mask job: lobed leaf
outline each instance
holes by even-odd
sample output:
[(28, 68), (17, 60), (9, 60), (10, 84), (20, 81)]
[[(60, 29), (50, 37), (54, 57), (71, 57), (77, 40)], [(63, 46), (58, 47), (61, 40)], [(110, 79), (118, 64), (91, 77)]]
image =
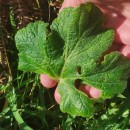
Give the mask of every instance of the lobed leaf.
[[(74, 84), (77, 79), (81, 80), (81, 84), (82, 83), (92, 86), (101, 90), (102, 92), (101, 98), (109, 98), (117, 94), (122, 93), (125, 88), (127, 83), (127, 79), (130, 74), (130, 61), (119, 53), (117, 52), (113, 52), (105, 56), (103, 61), (100, 60), (103, 54), (112, 44), (114, 37), (114, 31), (111, 29), (107, 29), (103, 27), (103, 16), (100, 10), (92, 3), (83, 4), (76, 8), (67, 8), (62, 11), (59, 15), (57, 19), (55, 19), (50, 27), (50, 31), (48, 31), (48, 24), (41, 21), (31, 23), (26, 27), (18, 31), (15, 38), (17, 47), (19, 51), (19, 69), (26, 71), (30, 71), (38, 73), (42, 73), (47, 74), (54, 79), (59, 81), (58, 85), (58, 89), (61, 96), (61, 100), (60, 107), (63, 112), (66, 112), (72, 115), (87, 117), (91, 116), (94, 111), (93, 103), (94, 105), (95, 100), (88, 97), (83, 93), (77, 90)], [(77, 72), (78, 68), (81, 68), (81, 73)]]

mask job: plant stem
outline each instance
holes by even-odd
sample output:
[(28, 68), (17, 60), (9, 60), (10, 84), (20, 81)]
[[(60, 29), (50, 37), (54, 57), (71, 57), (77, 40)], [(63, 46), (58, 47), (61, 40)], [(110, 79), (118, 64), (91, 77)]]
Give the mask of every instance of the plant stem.
[(19, 126), (20, 129), (23, 130), (31, 130), (33, 129), (29, 127), (24, 121), (19, 113), (18, 109), (17, 108), (16, 100), (16, 96), (13, 85), (12, 84), (12, 79), (10, 75), (9, 77), (9, 81), (7, 85), (7, 92), (6, 90), (7, 94), (7, 99), (9, 103), (12, 113)]

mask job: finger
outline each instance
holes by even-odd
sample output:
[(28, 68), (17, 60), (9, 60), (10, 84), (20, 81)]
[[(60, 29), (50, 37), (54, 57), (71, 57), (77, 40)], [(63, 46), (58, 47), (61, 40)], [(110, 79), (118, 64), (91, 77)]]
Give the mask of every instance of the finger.
[(80, 86), (79, 89), (81, 91), (87, 95), (88, 97), (93, 98), (99, 98), (101, 94), (101, 90), (95, 88), (87, 85), (85, 84), (84, 84)]
[(120, 51), (123, 55), (128, 57), (129, 59), (130, 57), (130, 46), (126, 45), (124, 45), (121, 49), (121, 51)]
[[(69, 7), (76, 7), (80, 5), (81, 4), (86, 2), (86, 0), (68, 0), (64, 0), (64, 1), (60, 10), (61, 12), (64, 8)], [(87, 0), (87, 1), (91, 1), (89, 0)]]
[(98, 88), (91, 87), (89, 93), (90, 97), (93, 98), (99, 98), (101, 95), (101, 90), (97, 89)]
[(56, 87), (54, 94), (55, 101), (59, 104), (60, 104), (60, 101), (61, 97), (58, 91), (58, 87)]
[(44, 74), (41, 74), (40, 77), (40, 81), (43, 86), (47, 88), (52, 88), (56, 86), (57, 82), (58, 81), (51, 79), (48, 75)]
[(103, 0), (99, 2), (96, 2), (97, 6), (100, 7), (101, 11), (103, 12), (106, 19), (106, 21), (105, 26), (111, 28), (113, 28), (114, 29), (116, 33), (115, 37), (115, 41), (121, 43), (125, 44), (130, 45), (130, 37), (128, 37), (130, 33), (130, 12), (129, 14), (130, 10), (130, 1), (126, 0), (120, 0), (117, 2), (118, 1)]
[(121, 41), (123, 44), (130, 45), (130, 36), (129, 38), (130, 30), (130, 20), (126, 20), (117, 28), (116, 32), (117, 30), (117, 34), (119, 35), (120, 42)]
[(82, 84), (79, 88), (79, 90), (86, 94), (86, 96), (87, 94), (89, 98), (90, 97), (89, 92), (91, 87), (85, 84)]
[(96, 3), (98, 5), (100, 3), (105, 3), (98, 0), (70, 0), (72, 1), (68, 0), (64, 0), (64, 1), (60, 10), (61, 12), (64, 8), (69, 7), (75, 7), (79, 6), (79, 5), (84, 3), (91, 2)]

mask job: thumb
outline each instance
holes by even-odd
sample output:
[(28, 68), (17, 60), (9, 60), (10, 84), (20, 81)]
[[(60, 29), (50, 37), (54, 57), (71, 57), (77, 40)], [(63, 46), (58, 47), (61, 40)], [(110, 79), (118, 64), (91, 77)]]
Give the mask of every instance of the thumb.
[(61, 8), (59, 12), (61, 12), (64, 8), (69, 7), (76, 7), (83, 3), (92, 1), (90, 0), (64, 0), (64, 1)]

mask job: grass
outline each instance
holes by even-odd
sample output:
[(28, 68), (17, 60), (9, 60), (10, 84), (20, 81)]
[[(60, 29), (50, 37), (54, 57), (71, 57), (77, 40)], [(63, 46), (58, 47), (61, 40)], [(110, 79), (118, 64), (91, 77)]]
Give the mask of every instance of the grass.
[[(0, 22), (0, 63), (0, 83), (1, 81), (0, 88), (0, 130), (96, 130), (94, 129), (101, 130), (123, 130), (130, 129), (130, 93), (129, 95), (130, 89), (130, 82), (128, 82), (127, 88), (122, 95), (115, 96), (111, 99), (95, 104), (95, 112), (93, 116), (89, 118), (73, 117), (65, 113), (61, 113), (59, 106), (55, 101), (53, 95), (55, 88), (49, 90), (44, 88), (40, 83), (38, 74), (22, 72), (17, 69), (18, 63), (18, 58), (17, 54), (18, 54), (17, 50), (15, 46), (14, 36), (17, 31), (17, 26), (15, 16), (12, 8), (7, 9), (7, 5), (5, 1), (0, 1), (1, 7), (0, 12), (1, 16), (6, 12), (7, 14), (2, 17), (1, 17)], [(4, 18), (3, 21), (5, 22), (2, 22), (2, 18)], [(53, 15), (49, 15), (50, 17)], [(38, 0), (41, 1), (43, 0)]]
[[(124, 130), (130, 127), (130, 114), (129, 110), (130, 106), (128, 103), (129, 99), (127, 99), (121, 95), (110, 100), (99, 104), (96, 104), (95, 108), (97, 108), (97, 112), (95, 112), (94, 116), (89, 119), (80, 117), (72, 117), (69, 115), (61, 112), (59, 108), (59, 105), (54, 101), (53, 94), (53, 88), (52, 90), (48, 90), (44, 88), (43, 88), (39, 82), (39, 76), (31, 73), (22, 73), (22, 72), (17, 76), (15, 85), (12, 85), (12, 81), (9, 81), (7, 85), (1, 87), (2, 91), (6, 91), (5, 95), (1, 96), (1, 101), (4, 100), (3, 107), (0, 114), (0, 129), (8, 130), (12, 129), (13, 130), (19, 130), (17, 129), (26, 130), (32, 130), (30, 129), (39, 130), (45, 130), (43, 129), (50, 130), (94, 130), (95, 128), (98, 130)], [(126, 91), (125, 94), (127, 95)]]

